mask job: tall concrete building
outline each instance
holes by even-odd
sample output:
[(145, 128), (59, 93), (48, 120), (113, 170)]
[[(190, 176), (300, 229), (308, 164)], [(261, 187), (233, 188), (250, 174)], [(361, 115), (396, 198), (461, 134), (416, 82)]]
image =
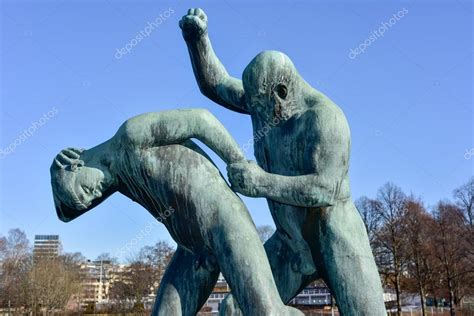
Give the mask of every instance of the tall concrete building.
[(82, 299), (83, 303), (97, 305), (109, 303), (109, 290), (114, 281), (119, 278), (119, 274), (124, 269), (123, 265), (115, 264), (109, 260), (102, 260), (94, 261), (88, 260), (80, 266), (84, 273)]
[(34, 245), (33, 252), (34, 258), (35, 260), (40, 259), (49, 259), (56, 258), (60, 254), (61, 248), (61, 243), (59, 239), (59, 235), (35, 235)]

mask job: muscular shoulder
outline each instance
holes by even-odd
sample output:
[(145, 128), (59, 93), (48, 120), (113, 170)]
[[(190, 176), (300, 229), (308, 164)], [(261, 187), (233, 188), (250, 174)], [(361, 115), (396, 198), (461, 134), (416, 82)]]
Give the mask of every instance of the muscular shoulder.
[(313, 133), (307, 136), (308, 154), (312, 159), (306, 162), (320, 174), (332, 174), (336, 170), (343, 173), (347, 171), (350, 153), (350, 131), (347, 121), (343, 112), (339, 107), (328, 98), (325, 98), (307, 110), (308, 116), (311, 120), (307, 122), (308, 133)]
[(346, 138), (350, 138), (350, 132), (347, 120), (341, 108), (338, 106), (331, 100), (323, 94), (319, 94), (317, 99), (315, 101), (308, 105), (307, 111), (312, 114), (314, 122), (314, 128), (324, 135), (340, 138), (341, 137)]

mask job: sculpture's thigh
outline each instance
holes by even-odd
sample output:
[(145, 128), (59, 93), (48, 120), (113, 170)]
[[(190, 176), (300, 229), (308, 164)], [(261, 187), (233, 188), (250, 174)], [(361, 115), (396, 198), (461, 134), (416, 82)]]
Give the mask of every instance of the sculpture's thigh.
[(217, 265), (212, 269), (206, 269), (202, 266), (197, 266), (195, 263), (201, 261), (199, 255), (195, 255), (179, 246), (170, 264), (166, 270), (157, 293), (157, 296), (151, 316), (194, 316), (200, 310), (212, 291), (219, 275), (219, 269)]
[(244, 204), (231, 192), (234, 197), (223, 198), (224, 205), (220, 209), (218, 217), (219, 224), (212, 232), (213, 249), (223, 274), (230, 285), (233, 294), (240, 307), (242, 315), (303, 315), (298, 311), (283, 305), (279, 296), (265, 252), (264, 248), (259, 238), (254, 224)]
[(358, 315), (377, 316), (386, 315), (380, 277), (372, 253), (364, 225), (355, 207), (350, 200), (330, 208), (322, 210), (316, 224), (318, 251), (314, 256), (319, 258), (320, 268), (336, 299), (341, 315)]
[[(283, 241), (279, 232), (275, 232), (271, 238), (264, 245), (266, 252), (272, 271), (273, 276), (282, 301), (286, 304), (303, 289), (307, 285), (318, 278), (317, 272), (310, 276), (295, 272), (292, 267), (291, 260), (295, 255), (294, 250)], [(232, 316), (242, 315), (237, 302), (231, 293), (229, 294), (222, 303), (220, 311), (221, 315)]]

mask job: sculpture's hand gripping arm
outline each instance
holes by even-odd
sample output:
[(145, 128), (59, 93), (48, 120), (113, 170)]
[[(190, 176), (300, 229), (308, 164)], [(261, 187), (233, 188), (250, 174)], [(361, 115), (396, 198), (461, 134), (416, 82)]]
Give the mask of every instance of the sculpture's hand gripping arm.
[(312, 174), (297, 176), (285, 176), (266, 172), (253, 162), (240, 162), (228, 166), (228, 176), (233, 189), (242, 194), (253, 197), (264, 197), (280, 203), (302, 207), (325, 207), (334, 205), (335, 201), (341, 199), (349, 193), (346, 187), (348, 185), (343, 177), (340, 181), (329, 181), (322, 175)]

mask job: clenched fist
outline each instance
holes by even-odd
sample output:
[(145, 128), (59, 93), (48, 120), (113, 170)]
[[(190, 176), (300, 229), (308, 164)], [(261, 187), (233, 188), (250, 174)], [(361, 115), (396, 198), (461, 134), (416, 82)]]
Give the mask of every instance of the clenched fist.
[(255, 162), (251, 161), (245, 161), (231, 164), (227, 167), (228, 177), (231, 184), (231, 188), (237, 192), (250, 197), (259, 197), (261, 193), (261, 189), (263, 185), (264, 175), (265, 177), (265, 171), (258, 166)]
[(192, 8), (188, 10), (187, 15), (183, 16), (179, 23), (179, 25), (182, 30), (183, 36), (186, 41), (194, 41), (200, 39), (207, 31), (207, 17), (203, 10), (199, 8)]

